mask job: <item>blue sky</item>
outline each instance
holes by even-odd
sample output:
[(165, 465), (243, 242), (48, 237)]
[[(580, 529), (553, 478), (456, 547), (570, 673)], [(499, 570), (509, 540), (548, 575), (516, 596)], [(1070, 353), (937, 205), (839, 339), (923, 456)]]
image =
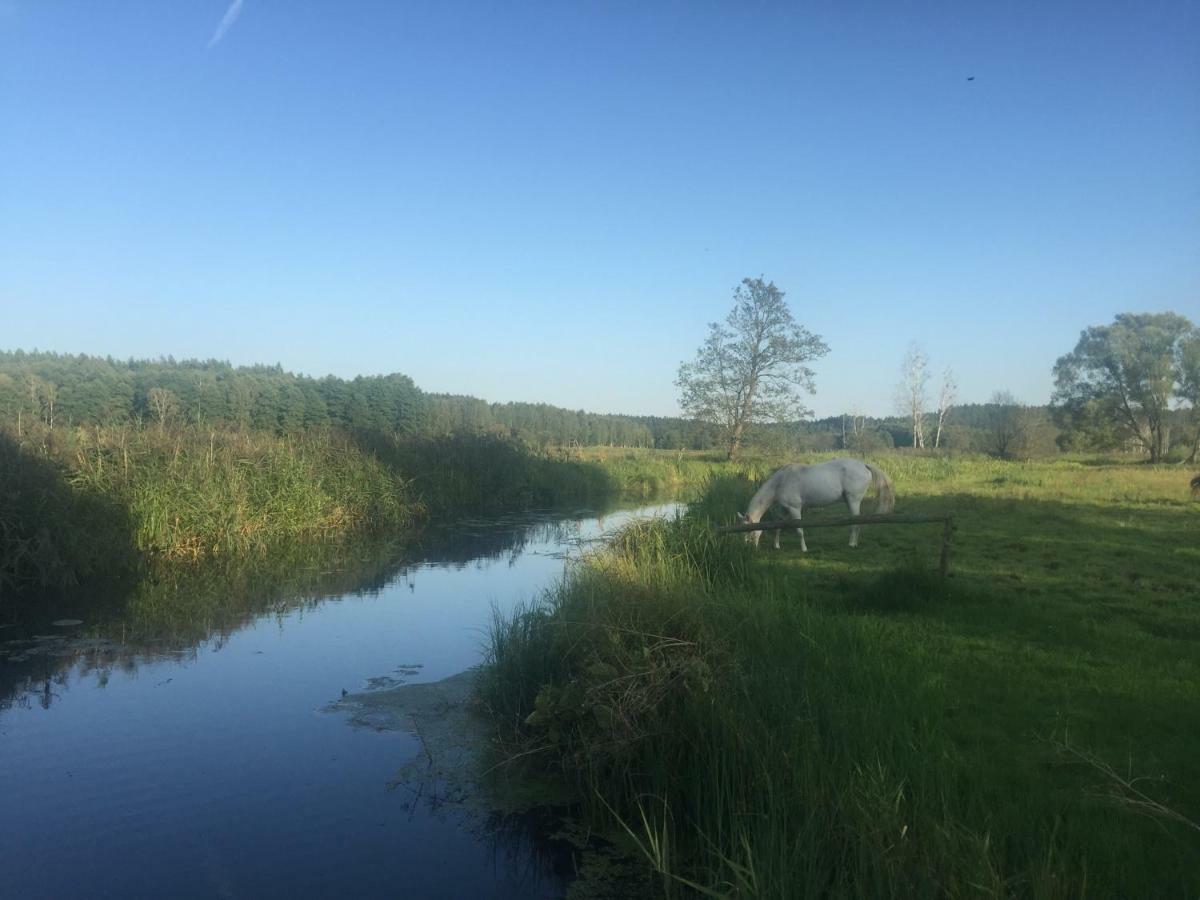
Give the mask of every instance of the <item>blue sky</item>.
[(274, 363), (309, 374), (408, 373), (425, 389), (606, 411), (674, 414), (676, 370), (729, 308), (732, 289), (745, 276), (765, 275), (786, 291), (796, 317), (832, 347), (817, 367), (816, 412), (890, 412), (901, 356), (912, 338), (957, 374), (963, 401), (984, 401), (997, 388), (1044, 403), (1055, 358), (1073, 347), (1080, 330), (1123, 311), (1174, 311), (1200, 319), (1200, 5), (1193, 2), (920, 4), (624, 3), (493, 4), (188, 0), (108, 3), (0, 0), (0, 346), (131, 356), (194, 356)]

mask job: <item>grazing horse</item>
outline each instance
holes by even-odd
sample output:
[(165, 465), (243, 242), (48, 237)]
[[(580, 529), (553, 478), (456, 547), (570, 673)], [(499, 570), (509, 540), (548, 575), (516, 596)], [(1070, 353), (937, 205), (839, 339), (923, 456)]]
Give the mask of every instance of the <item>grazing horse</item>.
[[(738, 522), (758, 523), (772, 503), (777, 503), (793, 518), (799, 520), (805, 507), (822, 507), (844, 499), (851, 515), (859, 515), (862, 500), (869, 488), (876, 487), (878, 494), (877, 513), (890, 513), (894, 508), (895, 496), (891, 482), (881, 470), (864, 462), (848, 458), (840, 458), (814, 465), (789, 464), (775, 472), (760, 488), (751, 500), (746, 514), (738, 514)], [(851, 526), (849, 546), (856, 547), (858, 543), (859, 525)], [(761, 530), (747, 533), (747, 539), (758, 546)], [(807, 552), (803, 529), (797, 527), (802, 551)], [(774, 546), (778, 550), (780, 531), (776, 529)]]

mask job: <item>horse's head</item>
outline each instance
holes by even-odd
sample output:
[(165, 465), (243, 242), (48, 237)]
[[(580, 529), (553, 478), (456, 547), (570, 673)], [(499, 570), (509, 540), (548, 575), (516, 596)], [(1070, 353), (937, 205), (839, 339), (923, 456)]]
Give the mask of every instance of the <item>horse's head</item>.
[[(748, 543), (753, 543), (757, 548), (761, 535), (761, 531), (749, 531), (744, 534), (744, 541)], [(748, 523), (751, 521), (747, 515), (737, 511), (736, 515), (738, 524), (743, 524)]]

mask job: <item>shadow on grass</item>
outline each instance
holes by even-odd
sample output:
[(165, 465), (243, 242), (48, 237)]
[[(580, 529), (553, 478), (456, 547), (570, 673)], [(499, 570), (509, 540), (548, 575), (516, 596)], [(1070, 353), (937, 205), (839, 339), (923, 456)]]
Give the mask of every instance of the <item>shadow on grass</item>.
[[(770, 550), (765, 536), (759, 554), (790, 577), (799, 577), (809, 599), (856, 612), (934, 612), (966, 631), (990, 638), (1003, 631), (1039, 644), (1062, 645), (1084, 627), (1165, 640), (1176, 649), (1186, 644), (1193, 652), (1200, 632), (1200, 607), (1194, 602), (1200, 591), (1200, 514), (1188, 502), (1125, 504), (991, 497), (960, 493), (900, 498), (898, 512), (956, 516), (951, 575), (943, 584), (937, 573), (942, 534), (938, 525), (864, 526), (858, 548), (847, 547), (847, 529), (811, 529), (805, 533), (810, 552), (802, 554), (795, 532), (783, 532), (781, 551)], [(744, 487), (722, 485), (725, 499), (698, 507), (712, 523), (731, 521)], [(836, 506), (810, 512), (811, 521), (845, 515), (844, 509)]]
[(878, 574), (870, 578), (860, 587), (847, 593), (843, 601), (846, 609), (855, 612), (888, 613), (908, 613), (919, 612), (940, 606), (952, 597), (952, 589), (947, 580), (929, 566), (918, 556), (914, 556), (891, 571)]
[(975, 748), (1010, 743), (1047, 765), (1051, 754), (1021, 741), (1069, 725), (1073, 736), (1116, 760), (1125, 755), (1177, 777), (1171, 796), (1191, 815), (1200, 814), (1200, 783), (1183, 775), (1194, 771), (1189, 735), (1200, 729), (1200, 717), (1192, 697), (1200, 672), (1200, 514), (1186, 502), (1123, 504), (949, 494), (901, 499), (901, 512), (956, 515), (952, 576), (941, 583), (936, 572), (940, 534), (933, 526), (865, 527), (859, 549), (847, 548), (842, 528), (808, 531), (809, 554), (801, 555), (795, 535), (787, 535), (773, 563), (809, 602), (826, 609), (875, 617), (900, 648), (927, 656), (930, 666), (953, 682), (965, 710), (980, 710), (964, 741)]

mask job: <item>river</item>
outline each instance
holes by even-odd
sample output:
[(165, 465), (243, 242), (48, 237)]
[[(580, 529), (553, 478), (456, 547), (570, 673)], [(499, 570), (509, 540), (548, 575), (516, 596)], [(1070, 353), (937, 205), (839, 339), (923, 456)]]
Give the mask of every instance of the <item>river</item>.
[(0, 896), (27, 898), (108, 897), (359, 897), (552, 898), (564, 895), (570, 868), (531, 831), (492, 824), (452, 804), (430, 802), (395, 784), (397, 771), (421, 751), (418, 739), (402, 732), (356, 728), (327, 708), (344, 694), (443, 679), (480, 662), (494, 608), (504, 613), (552, 583), (580, 550), (634, 518), (673, 514), (680, 505), (666, 502), (608, 513), (536, 514), (463, 522), (407, 546), (366, 544), (330, 551), (304, 550), (280, 560), (146, 586), (118, 603), (67, 603), (36, 625), (6, 625), (0, 637)]

